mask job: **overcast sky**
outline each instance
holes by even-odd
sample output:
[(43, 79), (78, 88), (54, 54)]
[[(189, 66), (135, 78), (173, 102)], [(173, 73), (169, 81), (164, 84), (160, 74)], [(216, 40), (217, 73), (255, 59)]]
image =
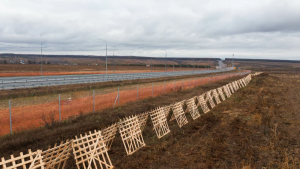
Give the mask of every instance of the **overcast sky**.
[(31, 53), (36, 54), (40, 53), (40, 42), (47, 40), (43, 46), (43, 54), (72, 54), (105, 55), (105, 42), (98, 39), (106, 39), (108, 47), (108, 55), (112, 55), (114, 50), (116, 55), (157, 56), (164, 57), (166, 50), (168, 57), (214, 57), (231, 57), (234, 52), (236, 58), (296, 59), (300, 61), (300, 0), (197, 0), (193, 1), (185, 0), (97, 0), (0, 0), (0, 53)]

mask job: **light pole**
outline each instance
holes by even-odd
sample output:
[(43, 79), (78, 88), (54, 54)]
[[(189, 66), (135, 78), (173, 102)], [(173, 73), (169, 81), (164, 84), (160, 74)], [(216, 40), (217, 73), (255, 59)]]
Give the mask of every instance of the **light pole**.
[(151, 58), (151, 63), (150, 65), (151, 69), (151, 73), (152, 71), (152, 55)]
[(191, 54), (193, 57), (193, 75), (194, 73), (194, 56), (195, 55)]
[[(165, 74), (166, 72), (166, 63), (167, 59), (165, 61)], [(167, 58), (167, 51), (165, 50), (164, 50), (166, 53), (165, 57)]]
[[(113, 58), (113, 73), (115, 73), (115, 63)], [(113, 51), (113, 55), (114, 57), (114, 53), (116, 50)]]
[(152, 66), (153, 68), (152, 62), (153, 56), (157, 54), (152, 54), (151, 56), (150, 54), (151, 60), (150, 66), (151, 68), (151, 73), (152, 71)]
[(107, 42), (105, 40), (101, 39), (98, 39), (104, 41), (106, 44), (106, 75), (107, 73)]
[(42, 69), (42, 47), (43, 43), (47, 42), (46, 41), (42, 41), (44, 42), (41, 42), (41, 76), (43, 76)]
[(233, 58), (232, 67), (234, 67), (234, 55), (233, 53)]
[(193, 56), (193, 75), (194, 73), (194, 54)]
[(208, 67), (207, 67), (209, 71), (209, 57), (208, 59)]

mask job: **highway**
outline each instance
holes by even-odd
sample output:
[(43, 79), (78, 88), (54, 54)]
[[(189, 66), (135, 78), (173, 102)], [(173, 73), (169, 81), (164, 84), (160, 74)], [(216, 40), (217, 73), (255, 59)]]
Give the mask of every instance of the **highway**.
[(196, 74), (219, 73), (226, 72), (234, 69), (230, 67), (228, 68), (219, 69), (213, 70), (189, 71), (185, 71), (163, 72), (139, 73), (133, 73), (111, 74), (101, 74), (79, 75), (71, 75), (49, 76), (33, 76), (11, 77), (6, 77), (0, 78), (0, 90), (6, 90), (22, 88), (32, 88), (49, 86), (64, 85), (71, 84), (94, 83), (98, 82), (117, 81), (152, 78), (169, 77), (176, 76), (191, 75)]

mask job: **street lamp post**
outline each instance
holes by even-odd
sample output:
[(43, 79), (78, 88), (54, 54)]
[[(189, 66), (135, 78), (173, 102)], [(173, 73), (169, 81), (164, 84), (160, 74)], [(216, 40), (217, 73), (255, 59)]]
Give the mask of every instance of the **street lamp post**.
[(193, 75), (194, 73), (194, 55), (192, 55), (193, 57)]
[(193, 75), (194, 73), (194, 54), (193, 56)]
[[(115, 63), (113, 58), (113, 73), (115, 73)], [(113, 55), (114, 57), (114, 53), (116, 50), (113, 51)]]
[(42, 47), (43, 43), (47, 42), (46, 41), (42, 41), (44, 42), (41, 42), (41, 76), (43, 76), (42, 69)]
[[(167, 59), (165, 61), (165, 74), (166, 72), (166, 63)], [(165, 50), (164, 50), (166, 53), (165, 57), (167, 58), (167, 51)]]
[(152, 69), (153, 65), (152, 63), (153, 57), (153, 56), (157, 54), (154, 54), (150, 55), (151, 61), (150, 65), (151, 69), (151, 73), (152, 71), (153, 67)]
[(233, 53), (233, 58), (232, 67), (234, 67), (234, 55)]
[(210, 67), (209, 62), (209, 57), (208, 60), (208, 71), (209, 69), (209, 65)]
[(107, 42), (105, 40), (101, 39), (98, 39), (104, 41), (106, 44), (106, 75), (107, 73)]
[(151, 63), (150, 65), (151, 69), (151, 73), (152, 71), (152, 56), (151, 59)]

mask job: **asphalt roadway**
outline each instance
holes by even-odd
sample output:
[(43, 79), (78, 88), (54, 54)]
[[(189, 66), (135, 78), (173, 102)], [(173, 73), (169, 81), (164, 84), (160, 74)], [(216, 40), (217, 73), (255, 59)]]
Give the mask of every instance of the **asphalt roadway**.
[(71, 84), (94, 83), (98, 82), (117, 81), (152, 78), (169, 77), (176, 76), (191, 75), (198, 74), (217, 73), (226, 72), (234, 69), (230, 67), (228, 68), (218, 69), (212, 70), (190, 71), (186, 71), (164, 72), (138, 73), (133, 73), (111, 74), (101, 74), (79, 75), (71, 75), (49, 76), (33, 76), (11, 77), (6, 77), (0, 78), (0, 90), (6, 90), (22, 88), (32, 88), (49, 86), (64, 85)]

